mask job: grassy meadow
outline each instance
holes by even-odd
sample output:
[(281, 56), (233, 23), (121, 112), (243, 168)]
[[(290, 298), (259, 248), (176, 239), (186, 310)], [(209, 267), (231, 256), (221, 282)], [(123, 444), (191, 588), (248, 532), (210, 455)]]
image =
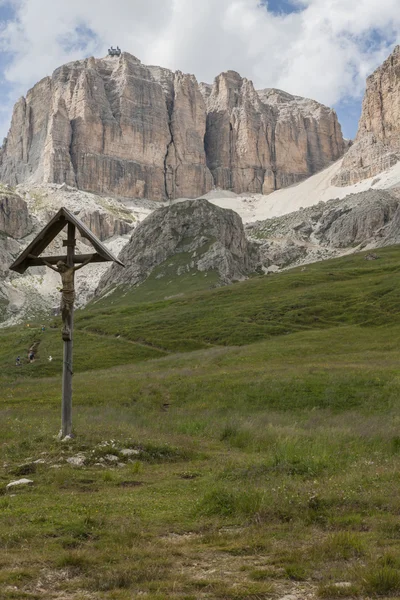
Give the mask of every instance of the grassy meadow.
[[(220, 288), (200, 290), (190, 281), (174, 299), (152, 280), (147, 289), (117, 292), (75, 313), (74, 424), (76, 439), (59, 442), (62, 348), (59, 322), (34, 323), (0, 331), (1, 462), (0, 466), (0, 599), (116, 600), (209, 599), (255, 600), (270, 598), (399, 598), (400, 588), (400, 248), (377, 250), (378, 260), (367, 261), (362, 253)], [(23, 476), (34, 481), (32, 485), (6, 490), (6, 484)], [(27, 364), (26, 355), (35, 346), (36, 362)], [(67, 459), (79, 456), (83, 465), (71, 465)], [(21, 368), (14, 365), (18, 353), (24, 359)]]

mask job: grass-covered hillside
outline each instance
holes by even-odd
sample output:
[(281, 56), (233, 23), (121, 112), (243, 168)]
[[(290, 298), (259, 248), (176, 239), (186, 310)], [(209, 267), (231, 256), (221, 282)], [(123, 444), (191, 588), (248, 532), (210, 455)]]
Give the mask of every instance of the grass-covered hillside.
[[(142, 292), (121, 290), (75, 314), (74, 422), (77, 438), (64, 444), (54, 439), (59, 429), (62, 347), (58, 323), (36, 323), (0, 331), (1, 460), (0, 485), (0, 598), (125, 599), (219, 599), (252, 600), (268, 598), (381, 598), (400, 597), (400, 463), (400, 248), (379, 249), (377, 260), (366, 261), (363, 253), (203, 292), (190, 291), (169, 301), (160, 283), (158, 299), (148, 303)], [(34, 484), (5, 491), (8, 482), (26, 477)], [(30, 347), (35, 347), (36, 361), (30, 365), (24, 360)], [(13, 365), (18, 354), (24, 359), (21, 368)], [(80, 466), (67, 462), (73, 456)]]

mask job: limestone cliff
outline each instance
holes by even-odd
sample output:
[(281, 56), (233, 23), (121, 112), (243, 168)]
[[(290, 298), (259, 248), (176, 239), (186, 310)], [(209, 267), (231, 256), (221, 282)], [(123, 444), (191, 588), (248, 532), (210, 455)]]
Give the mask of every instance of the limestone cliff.
[(16, 239), (24, 238), (26, 236), (32, 231), (34, 227), (31, 216), (29, 213), (27, 203), (16, 193), (6, 187), (0, 186), (0, 234)]
[(15, 105), (10, 131), (0, 152), (0, 179), (13, 185), (21, 183), (65, 183), (83, 190), (128, 198), (144, 198), (159, 200), (200, 196), (217, 186), (238, 192), (269, 192), (302, 179), (324, 167), (343, 153), (344, 144), (336, 113), (318, 103), (273, 90), (256, 91), (251, 82), (230, 71), (217, 77), (213, 86), (198, 83), (194, 76), (145, 65), (127, 52), (118, 57), (91, 58), (66, 64), (36, 85)]
[(334, 179), (332, 183), (336, 185), (346, 186), (374, 176), (388, 169), (400, 159), (400, 46), (397, 46), (391, 55), (373, 74), (368, 77), (362, 109), (362, 113), (355, 142), (350, 148), (344, 158), (341, 171)]
[(231, 71), (217, 77), (212, 88), (203, 85), (202, 89), (207, 106), (206, 152), (208, 165), (213, 175), (216, 186), (240, 193), (245, 192), (268, 193), (299, 181), (320, 170), (343, 154), (344, 142), (335, 112), (314, 101), (294, 96), (275, 89), (255, 90), (251, 81), (241, 78), (239, 74)]

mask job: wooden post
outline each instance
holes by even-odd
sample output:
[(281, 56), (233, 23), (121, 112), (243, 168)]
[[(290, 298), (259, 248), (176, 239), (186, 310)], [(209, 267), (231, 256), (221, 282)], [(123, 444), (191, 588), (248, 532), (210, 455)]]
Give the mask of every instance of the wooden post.
[[(9, 268), (18, 273), (22, 274), (31, 267), (44, 265), (54, 270), (61, 276), (63, 287), (61, 302), (61, 312), (63, 320), (62, 336), (63, 340), (62, 408), (61, 413), (61, 429), (60, 434), (63, 438), (72, 434), (72, 386), (73, 364), (73, 340), (74, 271), (92, 262), (105, 262), (112, 261), (124, 267), (123, 263), (113, 256), (109, 251), (75, 215), (63, 206), (37, 236), (30, 243)], [(68, 224), (67, 240), (63, 240), (63, 246), (67, 246), (67, 256), (41, 256), (52, 240), (64, 229)], [(75, 235), (76, 229), (89, 241), (95, 250), (93, 254), (75, 255)]]
[[(72, 386), (73, 364), (73, 306), (67, 324), (71, 333), (71, 339), (64, 342), (63, 374), (62, 389), (62, 423), (61, 434), (62, 438), (72, 434)], [(75, 225), (68, 223), (67, 246), (67, 264), (70, 268), (74, 266), (75, 238)]]

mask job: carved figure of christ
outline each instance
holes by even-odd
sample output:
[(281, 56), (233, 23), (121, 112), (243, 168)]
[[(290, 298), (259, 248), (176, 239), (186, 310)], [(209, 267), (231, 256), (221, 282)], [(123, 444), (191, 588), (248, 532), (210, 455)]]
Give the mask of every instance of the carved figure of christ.
[(91, 256), (81, 264), (73, 267), (68, 266), (64, 261), (58, 261), (55, 267), (43, 259), (43, 263), (54, 271), (60, 274), (62, 279), (61, 300), (61, 313), (63, 322), (62, 339), (65, 341), (71, 341), (71, 330), (69, 325), (72, 314), (75, 297), (74, 280), (75, 271), (79, 270), (85, 266), (91, 261)]

